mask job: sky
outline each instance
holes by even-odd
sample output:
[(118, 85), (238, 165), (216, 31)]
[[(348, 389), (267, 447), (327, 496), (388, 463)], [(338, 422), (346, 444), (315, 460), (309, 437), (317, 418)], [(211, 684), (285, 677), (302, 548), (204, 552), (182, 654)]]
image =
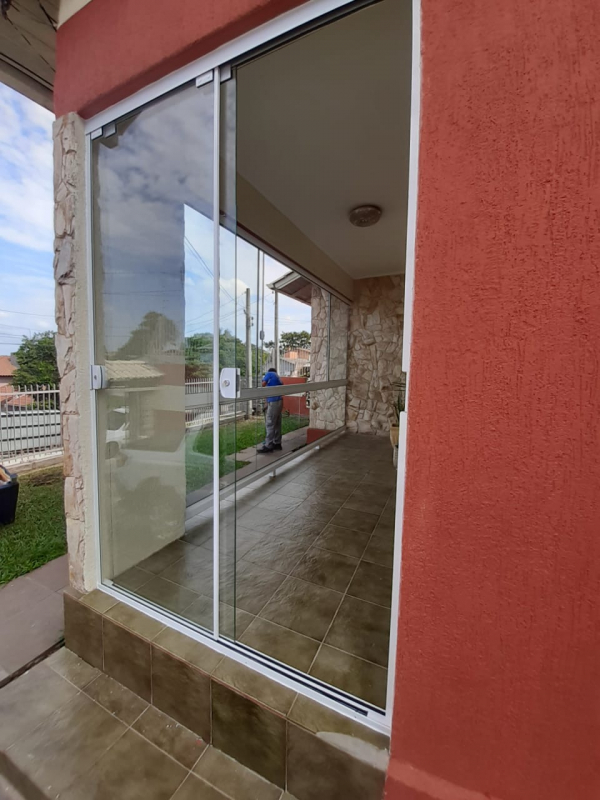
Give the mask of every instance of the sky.
[[(167, 284), (172, 277), (172, 291), (180, 296), (181, 240), (175, 241), (168, 231), (181, 230), (181, 223), (173, 219), (173, 209), (181, 208), (180, 185), (189, 181), (199, 199), (211, 181), (210, 173), (198, 179), (197, 172), (209, 159), (191, 159), (177, 154), (202, 151), (210, 146), (200, 136), (212, 140), (212, 116), (203, 124), (197, 110), (183, 106), (158, 114), (142, 114), (137, 124), (141, 132), (127, 144), (126, 136), (115, 151), (104, 150), (103, 190), (110, 219), (110, 233), (104, 256), (107, 316), (105, 328), (108, 350), (114, 350), (125, 342), (146, 311), (174, 308)], [(0, 83), (0, 355), (16, 351), (23, 336), (54, 329), (52, 113)], [(264, 329), (265, 342), (274, 339), (274, 315), (273, 292), (266, 286), (289, 270), (273, 258), (266, 257), (264, 283), (257, 291), (257, 249), (222, 228), (221, 281), (221, 326), (245, 340), (245, 288), (251, 289), (252, 319), (252, 342), (259, 344), (259, 327)], [(206, 216), (185, 205), (185, 334), (207, 332), (212, 326), (212, 222)], [(280, 331), (310, 330), (310, 307), (280, 296)], [(170, 138), (177, 134), (182, 141), (165, 152), (163, 126), (168, 125)], [(264, 323), (259, 325), (264, 295)], [(111, 259), (111, 244), (119, 257)]]
[(55, 329), (54, 314), (53, 247), (52, 130), (53, 114), (0, 83), (0, 354), (9, 354), (17, 349), (23, 335), (29, 336), (36, 332)]

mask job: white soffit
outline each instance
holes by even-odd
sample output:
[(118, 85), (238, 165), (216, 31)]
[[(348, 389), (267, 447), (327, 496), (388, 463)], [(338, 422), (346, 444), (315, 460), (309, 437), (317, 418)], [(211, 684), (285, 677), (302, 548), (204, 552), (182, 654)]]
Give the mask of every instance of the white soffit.
[[(237, 156), (238, 171), (309, 238), (354, 279), (404, 272), (410, 120), (411, 50), (411, 4), (405, 0), (381, 0), (238, 69)], [(356, 228), (349, 223), (348, 213), (354, 206), (373, 203), (383, 208), (383, 218), (372, 228)]]

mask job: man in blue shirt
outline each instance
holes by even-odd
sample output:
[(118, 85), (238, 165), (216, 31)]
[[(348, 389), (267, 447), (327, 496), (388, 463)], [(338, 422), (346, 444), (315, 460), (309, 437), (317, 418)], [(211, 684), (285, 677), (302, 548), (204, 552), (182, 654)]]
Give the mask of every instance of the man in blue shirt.
[[(282, 434), (281, 430), (282, 424), (282, 413), (283, 401), (281, 396), (267, 397), (266, 426), (266, 437), (263, 447), (258, 450), (259, 453), (271, 453), (275, 450), (282, 450), (282, 443), (281, 445)], [(279, 377), (275, 368), (270, 368), (264, 376), (262, 382), (262, 387), (270, 387), (284, 385)]]

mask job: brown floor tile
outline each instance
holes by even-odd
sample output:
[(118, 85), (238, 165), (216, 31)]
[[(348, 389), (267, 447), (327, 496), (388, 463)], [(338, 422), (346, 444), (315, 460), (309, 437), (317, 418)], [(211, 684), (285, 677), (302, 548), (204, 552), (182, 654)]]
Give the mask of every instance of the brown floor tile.
[(118, 602), (115, 598), (100, 590), (97, 589), (83, 595), (80, 602), (86, 605), (102, 614), (104, 613)]
[(0, 749), (4, 750), (35, 728), (63, 705), (73, 699), (78, 693), (77, 688), (50, 668), (45, 663), (41, 663), (0, 690)]
[(94, 667), (102, 669), (103, 665), (102, 616), (70, 595), (66, 593), (63, 595), (64, 607), (64, 633), (66, 646)]
[(69, 585), (68, 555), (66, 554), (53, 560), (41, 567), (29, 573), (27, 577), (39, 584), (53, 591), (57, 592)]
[(192, 774), (190, 774), (174, 795), (172, 800), (230, 800), (226, 796), (213, 787)]
[(369, 562), (379, 564), (383, 566), (392, 567), (393, 562), (394, 542), (392, 537), (384, 537), (373, 534), (363, 555), (363, 560)]
[(213, 680), (212, 697), (213, 745), (242, 764), (282, 788), (285, 783), (286, 766), (285, 761), (286, 739), (286, 722), (284, 718), (271, 712), (245, 697), (218, 683)]
[(292, 575), (300, 579), (343, 593), (346, 589), (359, 563), (357, 559), (332, 551), (321, 549), (316, 546), (310, 549), (294, 569)]
[(353, 742), (364, 742), (380, 750), (385, 751), (389, 750), (389, 737), (329, 708), (305, 696), (298, 695), (288, 716), (290, 720), (316, 734), (343, 734), (353, 747)]
[(137, 590), (138, 594), (143, 597), (161, 607), (182, 615), (189, 606), (198, 598), (198, 594), (188, 589), (177, 584), (159, 577), (155, 577)]
[(166, 628), (153, 640), (156, 646), (191, 664), (207, 674), (211, 674), (222, 659), (222, 655), (211, 648), (171, 628)]
[(67, 648), (62, 647), (47, 658), (45, 664), (55, 671), (58, 674), (80, 689), (89, 684), (101, 674), (99, 670), (90, 665)]
[(321, 641), (325, 635), (342, 598), (340, 593), (289, 576), (261, 613), (261, 617), (314, 639)]
[(262, 653), (302, 671), (307, 671), (319, 647), (319, 642), (314, 640), (262, 618), (258, 616), (241, 637), (240, 642)]
[(282, 789), (270, 783), (262, 777), (225, 754), (213, 747), (209, 747), (198, 762), (194, 770), (195, 774), (225, 794), (233, 800), (279, 800)]
[(372, 533), (379, 519), (378, 515), (369, 513), (365, 511), (358, 511), (346, 508), (341, 508), (332, 520), (332, 524), (366, 533)]
[(267, 532), (276, 530), (288, 515), (288, 513), (284, 513), (262, 509), (255, 507), (241, 515), (238, 519), (239, 524), (243, 527), (256, 532)]
[(361, 512), (371, 513), (379, 516), (383, 510), (387, 501), (385, 495), (383, 497), (379, 496), (374, 493), (367, 493), (361, 490), (362, 483), (344, 503), (342, 507)]
[(110, 608), (106, 615), (110, 619), (129, 629), (143, 638), (152, 640), (164, 629), (164, 625), (148, 615), (122, 603), (118, 602), (117, 604)]
[(104, 657), (104, 670), (107, 674), (145, 700), (149, 702), (151, 698), (151, 645), (140, 637), (105, 617), (103, 623)]
[(156, 574), (160, 573), (171, 564), (183, 558), (193, 545), (179, 540), (175, 540), (138, 564), (138, 567), (148, 572)]
[(196, 734), (174, 720), (153, 706), (148, 706), (142, 715), (135, 721), (133, 728), (139, 733), (188, 769), (192, 768), (207, 746)]
[(280, 526), (274, 533), (278, 538), (283, 538), (296, 541), (307, 541), (310, 546), (327, 525), (327, 521), (318, 520), (305, 517), (296, 517), (292, 516), (286, 520), (285, 525)]
[(391, 604), (393, 572), (391, 568), (365, 561), (361, 562), (348, 589), (348, 594), (363, 600), (390, 608)]
[(260, 566), (266, 569), (270, 569), (285, 574), (289, 574), (307, 551), (310, 545), (310, 541), (306, 539), (287, 539), (273, 538), (272, 534), (267, 534), (265, 538), (245, 553), (244, 559)]
[(291, 723), (288, 727), (288, 766), (287, 789), (293, 795), (307, 800), (380, 800), (383, 794), (385, 775), (385, 768), (380, 770), (361, 760), (354, 758), (331, 744)]
[(86, 696), (80, 693), (53, 714), (31, 733), (16, 743), (10, 750), (10, 759), (50, 796), (55, 796), (75, 780), (87, 772), (106, 750), (126, 732), (126, 726)]
[(296, 508), (292, 516), (295, 520), (299, 521), (303, 520), (307, 522), (317, 522), (325, 524), (331, 521), (340, 509), (340, 505), (326, 503), (320, 498), (315, 499), (309, 498)]
[(387, 668), (388, 660), (390, 617), (390, 610), (352, 597), (346, 596), (341, 605), (325, 641), (325, 643)]
[(278, 488), (276, 494), (292, 498), (297, 498), (302, 500), (310, 496), (313, 492), (313, 488), (305, 484), (294, 482), (296, 481), (291, 481)]
[(213, 673), (213, 679), (225, 684), (243, 694), (257, 700), (262, 704), (282, 714), (286, 714), (290, 709), (296, 695), (294, 691), (277, 683), (259, 672), (243, 665), (233, 659), (225, 657)]
[(114, 583), (123, 588), (133, 591), (137, 590), (140, 586), (149, 581), (152, 577), (152, 573), (134, 566), (114, 578)]
[(345, 528), (328, 524), (315, 542), (316, 547), (338, 553), (357, 558), (361, 557), (370, 538), (370, 534), (362, 533)]
[[(253, 620), (255, 616), (240, 609), (236, 609), (221, 602), (220, 607), (220, 631), (222, 635), (232, 639), (238, 638)], [(210, 631), (213, 630), (213, 598), (201, 596), (185, 611), (185, 618), (200, 625)]]
[(22, 613), (24, 609), (31, 607), (42, 601), (52, 593), (52, 590), (32, 580), (27, 576), (23, 576), (10, 582), (0, 589), (0, 620), (5, 621), (15, 614)]
[(178, 584), (199, 594), (212, 595), (213, 556), (211, 552), (203, 548), (193, 547), (193, 549), (182, 558), (172, 564), (160, 573), (160, 577)]
[(60, 641), (64, 633), (63, 606), (62, 594), (52, 593), (39, 603), (25, 608), (21, 613), (14, 615), (7, 620), (0, 620), (0, 662), (6, 670), (10, 674), (26, 666)]
[(284, 580), (285, 576), (271, 570), (262, 568), (242, 558), (236, 565), (235, 573), (230, 575), (228, 580), (221, 580), (221, 599), (230, 606), (234, 606), (252, 614), (258, 614)]
[(383, 514), (373, 531), (374, 535), (383, 538), (388, 538), (393, 540), (395, 532), (395, 517), (391, 516), (388, 518), (384, 518)]
[(363, 660), (323, 644), (310, 670), (310, 675), (378, 707), (384, 709), (386, 701), (387, 679), (387, 670), (382, 667)]
[(61, 796), (61, 800), (82, 800), (87, 797), (96, 800), (139, 800), (143, 798), (152, 798), (152, 800), (169, 800), (186, 777), (186, 770), (133, 730), (128, 730), (120, 740), (103, 755), (88, 774), (78, 781), (73, 782), (65, 794)]
[(85, 693), (112, 714), (127, 725), (131, 725), (144, 710), (148, 703), (107, 675), (102, 674), (83, 689)]
[(154, 646), (152, 662), (152, 701), (155, 706), (206, 741), (210, 741), (211, 729), (210, 706), (210, 678), (203, 672), (160, 649)]
[(303, 498), (296, 498), (276, 493), (272, 493), (259, 503), (256, 507), (258, 509), (263, 509), (269, 511), (274, 511), (280, 513), (288, 513), (294, 510), (299, 504), (303, 502)]

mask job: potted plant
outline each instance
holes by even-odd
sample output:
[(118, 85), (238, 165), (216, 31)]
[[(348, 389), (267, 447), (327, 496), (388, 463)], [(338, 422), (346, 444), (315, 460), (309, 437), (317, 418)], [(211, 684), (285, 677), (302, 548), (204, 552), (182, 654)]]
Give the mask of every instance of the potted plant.
[(402, 373), (402, 378), (391, 385), (395, 393), (394, 399), (392, 404), (393, 420), (390, 426), (390, 437), (391, 443), (394, 448), (398, 448), (399, 434), (399, 427), (400, 415), (405, 409), (406, 379), (405, 373)]

